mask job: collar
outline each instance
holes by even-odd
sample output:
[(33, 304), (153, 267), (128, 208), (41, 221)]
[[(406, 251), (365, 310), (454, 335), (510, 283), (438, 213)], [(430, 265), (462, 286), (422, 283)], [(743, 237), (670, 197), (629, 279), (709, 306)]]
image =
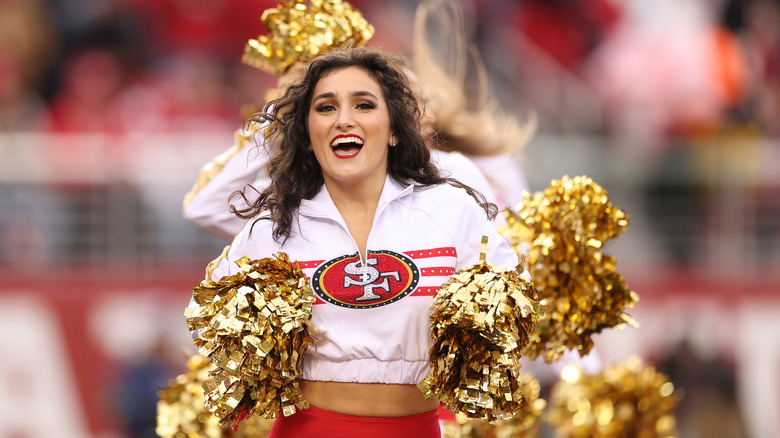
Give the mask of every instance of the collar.
[[(308, 217), (329, 218), (343, 221), (341, 215), (331, 197), (325, 185), (323, 184), (317, 194), (310, 200), (302, 199), (299, 209), (300, 215)], [(377, 211), (375, 217), (379, 215), (384, 208), (393, 201), (406, 197), (414, 191), (415, 186), (414, 182), (405, 187), (395, 181), (388, 174), (385, 180), (377, 207)]]

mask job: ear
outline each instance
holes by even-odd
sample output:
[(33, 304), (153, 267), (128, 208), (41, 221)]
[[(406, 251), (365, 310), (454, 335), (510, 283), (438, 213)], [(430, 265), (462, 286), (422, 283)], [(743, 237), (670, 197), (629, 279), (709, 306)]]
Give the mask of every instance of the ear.
[(393, 147), (397, 146), (398, 142), (398, 140), (394, 133), (392, 134), (390, 138), (390, 142), (388, 146)]

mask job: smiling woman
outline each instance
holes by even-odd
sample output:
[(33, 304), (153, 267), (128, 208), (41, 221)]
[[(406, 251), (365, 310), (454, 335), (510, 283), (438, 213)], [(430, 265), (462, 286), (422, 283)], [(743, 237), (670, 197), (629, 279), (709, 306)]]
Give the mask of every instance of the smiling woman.
[(277, 419), (270, 437), (399, 436), (440, 437), (436, 399), (426, 398), (417, 386), (429, 372), (429, 350), (433, 344), (429, 323), (434, 295), (451, 274), (478, 261), (482, 236), (489, 236), (488, 258), (495, 267), (515, 268), (518, 257), (494, 230), (489, 218), (495, 210), (476, 191), (438, 173), (420, 130), (420, 107), (404, 73), (392, 65), (379, 51), (353, 49), (324, 55), (313, 61), (300, 82), (289, 87), (281, 97), (271, 102), (257, 120), (269, 123), (266, 138), (280, 145), (269, 166), (270, 183), (254, 204), (240, 213), (249, 220), (225, 254), (213, 264), (212, 280), (235, 274), (239, 269), (235, 261), (244, 257), (257, 260), (283, 251), (298, 262), (311, 283), (316, 299), (311, 312), (311, 322), (318, 332), (303, 361), (298, 385), (311, 407)]
[(389, 113), (380, 86), (369, 75), (367, 71), (357, 67), (345, 67), (333, 71), (322, 78), (314, 88), (314, 95), (308, 117), (308, 123), (312, 149), (322, 169), (324, 181), (333, 198), (354, 198), (359, 192), (379, 194), (387, 172), (388, 151), (392, 136)]

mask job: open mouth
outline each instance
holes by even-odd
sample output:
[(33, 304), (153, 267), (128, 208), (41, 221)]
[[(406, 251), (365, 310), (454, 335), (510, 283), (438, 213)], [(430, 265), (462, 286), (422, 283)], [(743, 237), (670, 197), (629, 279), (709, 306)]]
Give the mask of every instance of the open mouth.
[(363, 147), (364, 142), (362, 138), (354, 135), (341, 135), (334, 138), (330, 145), (335, 155), (339, 158), (351, 158), (357, 155)]

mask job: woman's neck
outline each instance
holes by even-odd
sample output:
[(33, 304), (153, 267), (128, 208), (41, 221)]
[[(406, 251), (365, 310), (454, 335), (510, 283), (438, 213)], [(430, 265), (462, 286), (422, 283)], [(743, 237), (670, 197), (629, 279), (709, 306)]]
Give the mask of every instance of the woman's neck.
[(325, 184), (332, 200), (343, 216), (356, 214), (360, 216), (367, 216), (372, 219), (384, 186), (385, 178), (373, 178), (370, 180), (359, 183), (345, 183), (338, 181), (326, 179)]
[(363, 184), (342, 184), (332, 181), (326, 181), (326, 186), (333, 201), (339, 211), (359, 249), (361, 259), (366, 260), (367, 241), (384, 184), (384, 178), (379, 183), (369, 181)]

